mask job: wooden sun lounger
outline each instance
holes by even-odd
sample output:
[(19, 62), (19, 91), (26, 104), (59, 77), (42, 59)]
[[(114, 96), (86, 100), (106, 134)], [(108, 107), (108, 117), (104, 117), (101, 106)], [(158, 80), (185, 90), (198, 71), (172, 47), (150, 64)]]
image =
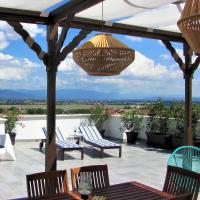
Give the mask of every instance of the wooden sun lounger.
[(98, 131), (95, 126), (80, 126), (79, 129), (83, 136), (85, 142), (89, 144), (90, 144), (95, 147), (100, 148), (101, 152), (101, 157), (103, 157), (103, 153), (104, 149), (119, 149), (119, 157), (121, 157), (121, 151), (122, 153), (121, 145), (115, 143), (108, 140), (102, 138), (102, 137)]
[[(70, 151), (77, 150), (81, 152), (81, 159), (85, 158), (84, 157), (83, 146), (70, 142), (64, 138), (59, 128), (57, 126), (56, 131), (56, 145), (59, 151), (59, 153), (62, 161), (63, 159), (64, 161), (64, 152), (66, 151)], [(45, 135), (46, 137), (47, 135), (47, 131), (45, 127), (42, 128)], [(43, 145), (44, 139), (40, 142), (40, 149), (41, 149)]]

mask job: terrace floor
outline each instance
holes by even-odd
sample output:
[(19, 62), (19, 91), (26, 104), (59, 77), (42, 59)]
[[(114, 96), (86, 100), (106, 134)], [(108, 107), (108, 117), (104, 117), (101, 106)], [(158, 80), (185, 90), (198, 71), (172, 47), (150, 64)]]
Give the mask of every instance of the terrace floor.
[[(84, 143), (85, 151), (84, 160), (80, 160), (80, 153), (76, 151), (65, 153), (65, 161), (58, 160), (57, 165), (57, 169), (67, 169), (69, 181), (70, 184), (70, 168), (79, 166), (99, 164), (108, 164), (110, 183), (113, 184), (135, 180), (162, 190), (166, 171), (167, 160), (171, 152), (165, 150), (152, 148), (147, 146), (141, 141), (134, 145), (122, 144), (122, 157), (118, 158), (118, 150), (105, 150), (105, 157), (100, 159), (100, 151), (99, 151)], [(16, 142), (14, 147), (17, 160), (17, 162), (5, 160), (1, 156), (0, 165), (0, 200), (23, 197), (27, 196), (26, 189), (26, 174), (29, 174), (44, 171), (45, 158), (44, 151), (40, 152), (38, 147), (40, 142), (31, 141), (33, 142)]]

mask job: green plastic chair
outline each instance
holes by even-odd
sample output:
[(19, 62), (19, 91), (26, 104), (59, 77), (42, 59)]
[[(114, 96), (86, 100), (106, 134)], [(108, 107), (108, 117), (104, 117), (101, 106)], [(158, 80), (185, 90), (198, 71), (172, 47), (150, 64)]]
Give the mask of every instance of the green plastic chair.
[(200, 173), (200, 148), (192, 146), (181, 146), (173, 151), (173, 152), (170, 156), (168, 160), (168, 165), (175, 166), (186, 169), (199, 173)]

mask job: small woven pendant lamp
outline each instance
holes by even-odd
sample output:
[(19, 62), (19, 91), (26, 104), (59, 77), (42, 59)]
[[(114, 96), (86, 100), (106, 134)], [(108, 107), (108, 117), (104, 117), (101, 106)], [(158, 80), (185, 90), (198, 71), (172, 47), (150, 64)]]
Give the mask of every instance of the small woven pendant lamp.
[(73, 52), (73, 58), (76, 63), (85, 71), (90, 75), (95, 76), (108, 76), (117, 75), (133, 62), (135, 57), (135, 51), (131, 49), (127, 46), (118, 40), (114, 38), (111, 34), (97, 34), (88, 41), (81, 46), (75, 50)]
[(200, 1), (198, 0), (187, 0), (180, 19), (177, 24), (184, 37), (195, 53), (195, 54), (200, 55)]

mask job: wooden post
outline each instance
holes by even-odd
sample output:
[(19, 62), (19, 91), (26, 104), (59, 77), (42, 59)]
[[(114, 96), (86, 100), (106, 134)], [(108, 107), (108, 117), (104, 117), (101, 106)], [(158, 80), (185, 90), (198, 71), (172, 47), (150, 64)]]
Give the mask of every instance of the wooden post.
[(184, 130), (183, 141), (183, 145), (193, 145), (193, 141), (192, 124), (192, 75), (189, 73), (185, 73), (185, 77), (184, 75), (185, 81), (185, 117)]
[(192, 55), (193, 53), (191, 49), (187, 43), (184, 43), (183, 48), (183, 50), (185, 58), (185, 68), (183, 72), (184, 72), (185, 86), (185, 115), (184, 126), (183, 145), (193, 145), (193, 141), (192, 124), (192, 84), (193, 72), (190, 70), (192, 62)]
[(55, 134), (55, 130), (56, 118), (55, 114), (56, 106), (56, 77), (57, 67), (58, 65), (56, 52), (57, 32), (54, 37), (55, 38), (50, 38), (51, 32), (56, 30), (54, 25), (48, 25), (47, 41), (48, 43), (48, 57), (46, 69), (47, 69), (47, 134), (46, 150), (45, 165), (45, 171), (47, 171), (56, 170), (57, 162), (56, 164), (57, 158), (56, 153)]

